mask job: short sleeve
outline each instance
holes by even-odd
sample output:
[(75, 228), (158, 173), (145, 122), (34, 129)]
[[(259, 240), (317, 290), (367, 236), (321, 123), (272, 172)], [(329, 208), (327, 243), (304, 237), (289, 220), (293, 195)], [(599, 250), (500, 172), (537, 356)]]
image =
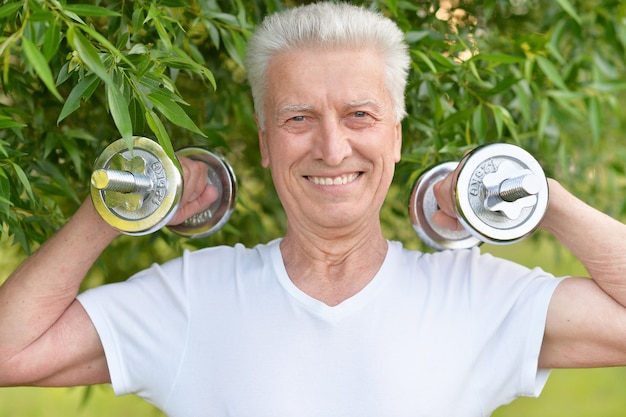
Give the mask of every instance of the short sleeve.
[[(539, 268), (530, 269), (512, 262), (485, 254), (476, 258), (472, 266), (473, 271), (470, 291), (473, 334), (472, 346), (477, 355), (478, 369), (482, 370), (479, 381), (480, 391), (488, 393), (485, 398), (494, 398), (494, 405), (508, 403), (520, 396), (538, 396), (547, 382), (550, 370), (538, 368), (538, 361), (543, 341), (549, 304), (555, 289), (562, 280), (557, 278)], [(487, 404), (487, 409), (491, 408), (493, 404)]]
[(184, 354), (188, 337), (189, 317), (187, 304), (188, 290), (185, 280), (183, 259), (176, 259), (161, 266), (155, 265), (135, 275), (126, 281), (94, 288), (79, 295), (78, 299), (87, 312), (97, 330), (103, 345), (114, 391), (118, 395), (129, 393), (135, 393), (150, 402), (153, 397), (167, 398)]

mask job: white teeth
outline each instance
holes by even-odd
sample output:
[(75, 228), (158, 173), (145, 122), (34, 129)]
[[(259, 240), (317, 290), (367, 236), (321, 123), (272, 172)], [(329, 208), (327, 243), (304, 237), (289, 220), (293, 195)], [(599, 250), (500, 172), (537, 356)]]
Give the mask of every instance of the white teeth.
[(353, 181), (358, 177), (358, 173), (353, 173), (353, 174), (335, 177), (334, 178), (328, 177), (308, 177), (314, 184), (319, 185), (343, 185)]

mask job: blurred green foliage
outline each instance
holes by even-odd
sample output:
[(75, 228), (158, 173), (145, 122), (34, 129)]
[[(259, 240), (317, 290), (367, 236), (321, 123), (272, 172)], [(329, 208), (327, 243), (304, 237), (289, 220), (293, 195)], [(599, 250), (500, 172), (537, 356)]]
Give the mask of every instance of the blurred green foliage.
[[(273, 0), (196, 0), (120, 1), (3, 0), (0, 4), (0, 220), (1, 230), (28, 254), (64, 223), (87, 193), (92, 162), (107, 144), (120, 137), (149, 136), (170, 151), (193, 143), (225, 154), (237, 174), (239, 186), (237, 208), (228, 225), (214, 236), (198, 240), (184, 240), (166, 231), (139, 238), (120, 238), (107, 250), (99, 264), (103, 273), (89, 285), (122, 279), (153, 261), (162, 261), (186, 248), (242, 242), (250, 246), (284, 234), (285, 218), (267, 172), (260, 166), (253, 110), (242, 61), (247, 39), (257, 22), (267, 14), (298, 2)], [(408, 116), (404, 123), (404, 151), (382, 218), (387, 236), (419, 247), (409, 226), (406, 205), (408, 192), (419, 171), (435, 163), (460, 158), (467, 149), (489, 142), (515, 142), (535, 154), (549, 174), (558, 178), (586, 200), (619, 218), (626, 209), (623, 199), (625, 147), (619, 141), (622, 126), (620, 110), (626, 83), (626, 5), (616, 0), (574, 1), (510, 0), (417, 2), (396, 0), (374, 0), (356, 2), (382, 11), (401, 25), (411, 49), (412, 66), (407, 93)]]

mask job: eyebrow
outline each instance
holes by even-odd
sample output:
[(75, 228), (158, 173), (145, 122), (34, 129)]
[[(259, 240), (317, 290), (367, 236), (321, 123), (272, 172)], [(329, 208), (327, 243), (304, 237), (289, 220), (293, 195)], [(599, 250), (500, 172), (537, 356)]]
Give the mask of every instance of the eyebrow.
[(287, 112), (303, 112), (301, 111), (309, 112), (313, 111), (313, 106), (304, 104), (297, 104), (293, 105), (289, 104), (290, 105), (285, 105), (279, 108), (278, 110), (278, 114), (281, 114)]
[[(283, 106), (279, 108), (277, 114), (281, 114), (287, 112), (310, 112), (314, 111), (313, 105), (303, 104), (289, 104)], [(375, 100), (369, 99), (364, 100), (347, 102), (344, 104), (344, 108), (349, 109), (356, 108), (364, 106), (373, 106), (377, 110), (381, 110), (382, 106)]]
[(383, 107), (375, 100), (371, 99), (367, 99), (363, 100), (350, 102), (345, 103), (345, 108), (351, 109), (352, 108), (356, 108), (364, 106), (373, 106), (376, 110), (380, 111)]
[(285, 114), (294, 113), (300, 113), (304, 112), (309, 113), (313, 112), (313, 106), (304, 104), (288, 104), (280, 107), (274, 116), (274, 120), (277, 122), (283, 118)]

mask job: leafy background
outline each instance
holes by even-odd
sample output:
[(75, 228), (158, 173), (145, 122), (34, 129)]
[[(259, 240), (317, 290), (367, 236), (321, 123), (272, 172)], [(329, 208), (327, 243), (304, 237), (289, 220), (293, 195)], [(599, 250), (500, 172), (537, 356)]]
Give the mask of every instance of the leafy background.
[[(5, 275), (63, 224), (87, 195), (92, 163), (105, 146), (116, 139), (140, 135), (154, 139), (172, 155), (175, 149), (194, 144), (224, 154), (235, 170), (239, 185), (236, 211), (222, 231), (201, 240), (182, 239), (165, 229), (145, 237), (120, 237), (108, 248), (84, 282), (85, 287), (121, 280), (154, 261), (161, 262), (181, 253), (182, 249), (240, 242), (250, 245), (270, 240), (284, 233), (285, 218), (267, 172), (260, 165), (251, 99), (242, 62), (246, 41), (262, 16), (299, 2), (271, 0), (162, 0), (118, 1), (0, 0), (0, 244)], [(626, 85), (626, 3), (615, 0), (544, 0), (429, 1), (373, 0), (353, 2), (378, 9), (399, 23), (411, 48), (412, 66), (407, 92), (408, 116), (404, 123), (404, 152), (381, 217), (386, 236), (403, 242), (408, 247), (425, 249), (408, 225), (407, 196), (418, 173), (427, 167), (443, 161), (459, 159), (467, 149), (493, 141), (519, 144), (535, 155), (549, 175), (557, 178), (583, 199), (621, 220), (626, 212), (622, 107)], [(554, 246), (548, 236), (538, 233), (522, 245), (530, 245), (530, 261), (537, 262), (536, 245)], [(558, 249), (544, 250), (555, 257), (549, 267), (573, 267)], [(516, 246), (495, 249), (510, 259), (525, 251)]]

